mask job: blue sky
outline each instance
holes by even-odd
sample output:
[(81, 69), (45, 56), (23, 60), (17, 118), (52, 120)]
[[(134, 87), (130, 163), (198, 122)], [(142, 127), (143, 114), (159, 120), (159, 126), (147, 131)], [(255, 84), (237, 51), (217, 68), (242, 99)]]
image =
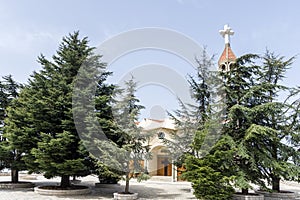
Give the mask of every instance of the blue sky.
[[(246, 53), (264, 53), (266, 48), (279, 54), (289, 57), (300, 54), (300, 1), (294, 0), (254, 0), (250, 1), (240, 0), (230, 0), (226, 1), (218, 0), (155, 0), (150, 1), (136, 0), (127, 1), (105, 0), (44, 0), (8, 1), (0, 0), (0, 76), (12, 74), (17, 81), (24, 83), (32, 72), (41, 68), (36, 61), (37, 56), (42, 53), (49, 58), (54, 54), (60, 42), (62, 37), (73, 31), (79, 30), (82, 36), (88, 36), (91, 46), (97, 46), (107, 39), (122, 32), (138, 28), (151, 27), (157, 27), (175, 30), (191, 38), (201, 45), (207, 46), (208, 53), (216, 56), (216, 62), (224, 47), (224, 42), (218, 31), (223, 28), (224, 24), (228, 23), (235, 32), (231, 40), (231, 46), (237, 57)], [(175, 57), (162, 52), (144, 51), (142, 57), (140, 52), (124, 56), (110, 68), (117, 71), (120, 66), (129, 68), (151, 62), (172, 65), (176, 62), (176, 70), (183, 75), (187, 70), (188, 66)], [(151, 85), (147, 88), (140, 88), (139, 93), (141, 100), (148, 108), (142, 115), (146, 116), (152, 106), (159, 105), (165, 109), (175, 108), (175, 97), (163, 88)], [(286, 85), (300, 85), (299, 75), (300, 71), (300, 58), (298, 58), (287, 74)]]

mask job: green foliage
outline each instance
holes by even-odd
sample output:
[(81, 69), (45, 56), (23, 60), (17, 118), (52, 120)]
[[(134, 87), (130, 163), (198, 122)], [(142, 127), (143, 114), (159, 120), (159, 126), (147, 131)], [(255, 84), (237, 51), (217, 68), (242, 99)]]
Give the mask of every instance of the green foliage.
[[(191, 154), (200, 157), (205, 154), (211, 146), (207, 145), (208, 146), (202, 145), (205, 141), (209, 143), (218, 137), (213, 134), (207, 134), (210, 129), (214, 127), (207, 124), (213, 124), (215, 119), (212, 116), (214, 112), (213, 103), (217, 94), (215, 92), (214, 87), (218, 87), (219, 82), (217, 81), (216, 74), (212, 71), (214, 62), (212, 57), (208, 57), (205, 48), (201, 54), (200, 58), (196, 58), (196, 62), (198, 66), (196, 70), (196, 76), (189, 75), (188, 81), (191, 89), (191, 97), (195, 102), (192, 104), (187, 104), (180, 99), (178, 99), (180, 108), (174, 111), (174, 114), (169, 113), (170, 117), (174, 120), (177, 130), (171, 133), (171, 139), (164, 139), (164, 143), (170, 148), (171, 155), (178, 165), (182, 165), (186, 155)], [(197, 142), (202, 142), (197, 144), (192, 140), (197, 140)]]
[[(47, 134), (41, 134), (42, 139), (38, 143), (37, 148), (33, 148), (32, 152), (36, 159), (35, 162), (38, 163), (40, 168), (45, 172), (44, 175), (47, 178), (51, 178), (55, 176), (60, 176), (67, 175), (71, 176), (75, 174), (75, 175), (79, 175), (83, 176), (87, 174), (88, 170), (88, 165), (84, 165), (89, 161), (84, 158), (80, 158), (76, 157), (76, 153), (78, 152), (82, 154), (82, 152), (79, 152), (81, 149), (76, 148), (76, 137), (66, 131), (65, 132), (57, 134), (55, 138), (51, 137), (51, 135)], [(85, 152), (86, 158), (88, 158), (88, 152)]]
[[(11, 105), (7, 110), (7, 117), (5, 120), (6, 125), (4, 130), (5, 134), (4, 135), (7, 139), (7, 145), (6, 147), (15, 153), (14, 158), (19, 158), (15, 160), (16, 165), (25, 165), (24, 160), (26, 157), (30, 158), (31, 156), (30, 151), (33, 146), (35, 146), (38, 139), (36, 130), (33, 126), (32, 116), (33, 114), (29, 112), (29, 108), (33, 107), (35, 99), (35, 93), (26, 86), (20, 91), (19, 97), (13, 101)], [(24, 166), (21, 168), (18, 170), (24, 169)], [(28, 168), (28, 166), (25, 167)]]
[[(136, 85), (133, 79), (125, 83), (126, 89), (118, 89), (113, 86), (93, 85), (99, 77), (88, 76), (91, 74), (97, 74), (90, 65), (82, 69), (77, 81), (77, 89), (73, 95), (74, 102), (73, 107), (76, 114), (74, 118), (78, 122), (77, 126), (82, 134), (83, 141), (96, 160), (95, 163), (99, 168), (94, 171), (99, 177), (100, 182), (115, 180), (119, 180), (121, 175), (125, 175), (126, 183), (125, 192), (129, 192), (129, 180), (133, 174), (139, 173), (141, 176), (138, 178), (143, 179), (147, 178), (143, 174), (144, 169), (140, 164), (149, 149), (148, 146), (143, 146), (147, 136), (141, 134), (141, 128), (137, 126), (138, 116), (143, 106), (139, 105), (139, 100), (135, 97)], [(93, 87), (97, 87), (95, 98), (90, 98), (88, 94), (91, 94)], [(116, 97), (112, 99), (114, 93)], [(101, 130), (98, 129), (100, 123)]]
[(260, 179), (261, 177), (258, 172), (259, 170), (255, 163), (255, 149), (252, 148), (252, 144), (245, 141), (246, 132), (253, 122), (253, 108), (258, 103), (254, 100), (258, 97), (253, 95), (254, 93), (253, 88), (255, 88), (260, 71), (256, 63), (257, 55), (247, 54), (237, 59), (235, 64), (232, 65), (230, 71), (222, 74), (225, 78), (225, 83), (226, 105), (227, 111), (225, 115), (225, 119), (226, 123), (224, 124), (222, 132), (232, 138), (234, 142), (233, 148), (236, 149), (233, 158), (232, 166), (236, 169), (233, 173), (234, 178), (232, 184), (236, 187), (240, 189), (246, 194), (251, 187), (250, 183), (259, 184), (264, 184)]
[[(262, 58), (263, 62), (257, 65), (259, 56), (251, 54), (245, 55), (237, 59), (235, 64), (231, 65), (230, 71), (220, 73), (224, 82), (224, 99), (225, 105), (223, 126), (220, 139), (213, 147), (205, 157), (189, 156), (185, 163), (187, 171), (184, 175), (187, 179), (193, 183), (194, 192), (197, 197), (201, 199), (228, 199), (233, 191), (233, 187), (242, 189), (245, 194), (251, 187), (251, 183), (256, 184), (263, 188), (268, 189), (264, 181), (267, 180), (272, 186), (272, 190), (280, 191), (280, 179), (291, 180), (298, 180), (299, 170), (299, 151), (297, 151), (299, 142), (299, 125), (299, 99), (295, 96), (299, 94), (299, 88), (290, 88), (280, 84), (288, 67), (292, 64), (293, 57), (286, 60), (267, 51), (267, 52)], [(212, 125), (207, 120), (204, 127), (197, 132), (194, 138), (193, 148), (195, 152), (199, 151), (201, 145), (205, 145), (204, 137), (207, 136), (212, 129), (204, 128)], [(286, 91), (288, 95), (287, 99), (280, 102), (277, 98), (282, 91)], [(219, 188), (221, 192), (215, 191), (215, 188)]]
[[(72, 103), (73, 107), (72, 106), (73, 115), (76, 125), (77, 130), (80, 134), (83, 144), (87, 147), (93, 158), (93, 162), (95, 166), (93, 173), (97, 174), (101, 182), (105, 182), (118, 181), (122, 173), (118, 169), (120, 168), (115, 169), (112, 166), (118, 165), (113, 160), (111, 156), (108, 152), (112, 151), (123, 144), (122, 133), (118, 131), (115, 123), (112, 109), (112, 105), (114, 102), (113, 96), (116, 90), (117, 90), (115, 86), (104, 82), (111, 73), (105, 70), (107, 64), (99, 63), (100, 56), (92, 56), (85, 60), (76, 78), (76, 82), (73, 89)], [(108, 166), (107, 163), (111, 163)]]
[[(279, 191), (280, 189), (280, 179), (291, 180), (298, 180), (298, 175), (300, 171), (297, 165), (300, 156), (299, 151), (297, 151), (299, 140), (292, 136), (299, 134), (299, 131), (296, 124), (299, 123), (299, 101), (294, 101), (290, 98), (296, 98), (297, 90), (283, 85), (280, 85), (285, 73), (294, 60), (294, 57), (285, 60), (284, 56), (276, 56), (274, 53), (267, 51), (265, 55), (262, 57), (263, 61), (257, 87), (260, 91), (260, 95), (255, 106), (252, 110), (252, 124), (246, 131), (245, 141), (249, 144), (251, 144), (251, 148), (255, 149), (255, 163), (260, 170), (259, 172), (261, 177), (267, 180), (272, 186), (272, 190)], [(279, 94), (283, 92), (288, 93), (288, 99), (281, 101), (278, 98)]]
[(146, 158), (149, 150), (149, 146), (144, 144), (147, 140), (147, 135), (143, 134), (141, 128), (137, 126), (138, 117), (140, 113), (140, 110), (144, 108), (139, 102), (135, 95), (136, 89), (136, 84), (132, 77), (129, 81), (125, 82), (126, 87), (124, 91), (121, 91), (119, 99), (114, 106), (114, 114), (116, 126), (118, 127), (118, 131), (122, 134), (122, 139), (123, 143), (121, 148), (116, 149), (117, 151), (112, 153), (118, 154), (116, 159), (118, 162), (120, 167), (120, 171), (124, 172), (126, 177), (125, 176), (126, 184), (125, 189), (125, 193), (129, 193), (129, 180), (133, 177), (129, 175), (131, 174), (139, 173), (140, 175), (138, 179), (139, 181), (148, 179), (150, 177), (146, 175), (145, 176), (143, 167), (140, 162)]
[(121, 178), (121, 176), (119, 175), (123, 174), (119, 171), (113, 168), (109, 168), (108, 166), (103, 163), (98, 161), (96, 166), (97, 166), (95, 173), (98, 175), (100, 183), (117, 183)]
[[(93, 166), (87, 152), (84, 147), (77, 133), (74, 121), (72, 106), (72, 97), (74, 82), (79, 69), (88, 60), (97, 69), (105, 70), (105, 65), (100, 62), (100, 56), (94, 56), (93, 53), (94, 48), (89, 47), (87, 38), (79, 39), (79, 33), (76, 32), (64, 38), (52, 60), (49, 60), (42, 55), (37, 59), (42, 66), (42, 70), (33, 74), (28, 84), (21, 92), (19, 97), (10, 111), (8, 117), (7, 137), (11, 147), (17, 150), (23, 156), (22, 160), (25, 160), (27, 165), (31, 171), (44, 172), (46, 177), (62, 176), (62, 186), (69, 186), (69, 182), (67, 176), (82, 176), (88, 174)], [(103, 73), (102, 78), (98, 80), (98, 88), (109, 89), (110, 86), (105, 87), (102, 83), (110, 73)], [(99, 108), (107, 100), (103, 97), (104, 99), (98, 100), (97, 105)], [(102, 91), (98, 90), (98, 99), (100, 99)]]
[(206, 159), (200, 159), (193, 156), (188, 156), (186, 160), (186, 171), (183, 175), (183, 178), (187, 179), (187, 180), (192, 182), (192, 186), (194, 191), (194, 195), (199, 199), (211, 200), (218, 199), (222, 199), (226, 200), (229, 199), (234, 191), (233, 187), (230, 185), (230, 181), (234, 178), (229, 176), (224, 175), (224, 170), (220, 168), (223, 158), (218, 156), (219, 160), (216, 160), (216, 157), (209, 155), (207, 155)]
[[(3, 81), (0, 82), (0, 141), (0, 155), (1, 165), (0, 167), (1, 169), (5, 167), (10, 168), (15, 171), (16, 170), (20, 170), (25, 169), (24, 161), (23, 163), (21, 160), (21, 154), (13, 148), (9, 146), (9, 142), (6, 137), (5, 130), (8, 126), (6, 119), (7, 118), (9, 114), (8, 113), (11, 108), (14, 104), (15, 99), (19, 96), (18, 95), (19, 89), (23, 86), (14, 81), (11, 75), (10, 75), (8, 76), (3, 77)], [(18, 175), (16, 172), (16, 175), (12, 176), (12, 181), (14, 182), (18, 182)]]
[[(222, 93), (221, 79), (217, 77), (217, 73), (212, 71), (213, 57), (208, 58), (204, 49), (202, 58), (196, 60), (198, 65), (196, 78), (191, 76), (189, 81), (192, 91), (192, 95), (196, 103), (193, 105), (187, 105), (180, 101), (181, 108), (174, 113), (176, 114), (170, 116), (176, 121), (176, 127), (178, 131), (173, 134), (172, 140), (165, 141), (176, 160), (180, 160), (179, 165), (184, 165), (187, 171), (183, 173), (182, 178), (192, 182), (195, 196), (199, 199), (229, 199), (234, 191), (233, 187), (230, 183), (234, 180), (233, 171), (234, 167), (231, 168), (235, 151), (235, 143), (230, 136), (226, 134), (218, 141), (220, 134), (222, 115), (223, 111), (219, 107), (223, 105), (225, 101), (217, 96)], [(217, 87), (220, 91), (216, 91)], [(180, 158), (178, 155), (182, 155)]]
[(0, 81), (0, 129), (1, 133), (3, 132), (2, 128), (4, 125), (4, 120), (7, 115), (6, 114), (6, 110), (11, 103), (12, 100), (18, 97), (19, 88), (22, 86), (15, 81), (14, 81), (11, 75), (7, 75), (9, 76), (5, 76), (1, 78), (4, 80)]

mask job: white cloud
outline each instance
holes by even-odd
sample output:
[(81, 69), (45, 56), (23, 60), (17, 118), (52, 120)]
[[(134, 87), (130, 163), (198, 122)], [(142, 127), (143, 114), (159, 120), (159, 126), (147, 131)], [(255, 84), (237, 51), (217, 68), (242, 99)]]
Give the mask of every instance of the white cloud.
[(178, 2), (176, 3), (183, 4), (184, 4), (184, 0), (175, 0)]
[(2, 30), (0, 33), (0, 48), (4, 49), (18, 53), (25, 54), (32, 53), (37, 48), (41, 48), (38, 50), (42, 51), (42, 49), (46, 47), (45, 44), (54, 43), (52, 42), (56, 43), (61, 39), (61, 35), (56, 33), (41, 30), (41, 31), (20, 27), (6, 27), (0, 26), (0, 30)]

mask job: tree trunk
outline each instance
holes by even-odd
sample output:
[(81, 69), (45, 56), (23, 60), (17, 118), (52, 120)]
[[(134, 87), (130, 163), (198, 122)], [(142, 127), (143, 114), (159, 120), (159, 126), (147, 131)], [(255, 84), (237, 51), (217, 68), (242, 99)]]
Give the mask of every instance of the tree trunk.
[(276, 177), (272, 177), (272, 190), (275, 191), (280, 192), (280, 178)]
[(246, 189), (242, 188), (242, 194), (247, 195), (248, 193), (248, 189)]
[(129, 192), (129, 182), (130, 178), (129, 177), (129, 173), (126, 174), (126, 179), (125, 192), (127, 195)]
[(11, 182), (14, 183), (18, 183), (19, 179), (19, 171), (16, 169), (11, 169)]
[(61, 181), (60, 186), (63, 188), (70, 187), (71, 183), (70, 185), (70, 176), (68, 175), (62, 175), (61, 177)]

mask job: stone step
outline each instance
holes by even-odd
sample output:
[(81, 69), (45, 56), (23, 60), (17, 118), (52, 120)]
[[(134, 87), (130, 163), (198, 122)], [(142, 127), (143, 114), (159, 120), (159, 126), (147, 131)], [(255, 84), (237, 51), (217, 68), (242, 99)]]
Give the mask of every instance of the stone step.
[(148, 180), (151, 181), (166, 182), (172, 182), (172, 176), (153, 176)]

